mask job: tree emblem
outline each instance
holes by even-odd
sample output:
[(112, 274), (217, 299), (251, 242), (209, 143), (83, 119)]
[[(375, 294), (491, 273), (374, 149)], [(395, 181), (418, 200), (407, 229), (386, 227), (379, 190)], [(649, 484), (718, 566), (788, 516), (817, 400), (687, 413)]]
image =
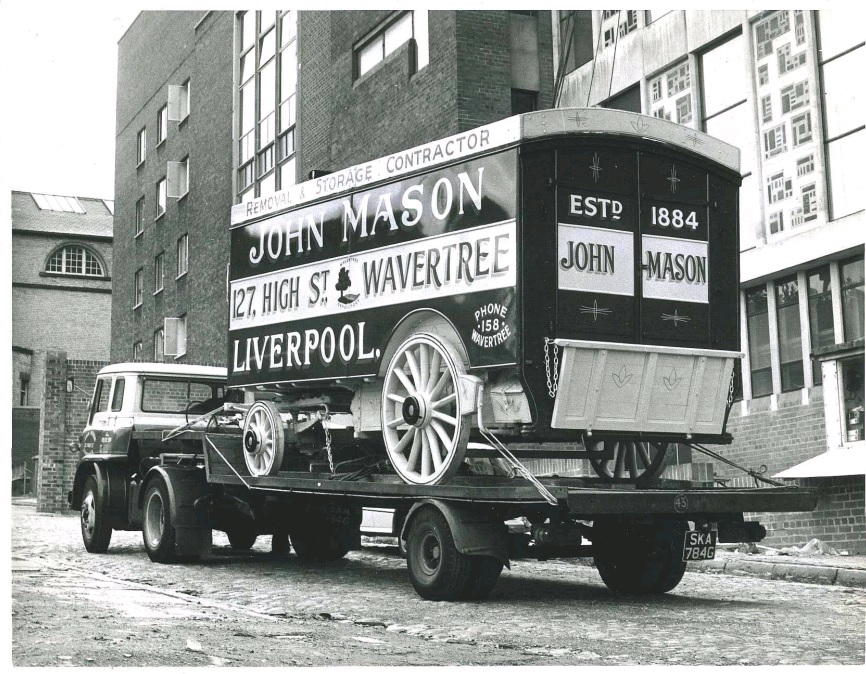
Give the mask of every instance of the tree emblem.
[(338, 274), (338, 279), (335, 287), (340, 293), (339, 303), (346, 305), (347, 304), (351, 304), (358, 299), (358, 294), (343, 294), (350, 288), (351, 284), (349, 273), (346, 267), (341, 267)]

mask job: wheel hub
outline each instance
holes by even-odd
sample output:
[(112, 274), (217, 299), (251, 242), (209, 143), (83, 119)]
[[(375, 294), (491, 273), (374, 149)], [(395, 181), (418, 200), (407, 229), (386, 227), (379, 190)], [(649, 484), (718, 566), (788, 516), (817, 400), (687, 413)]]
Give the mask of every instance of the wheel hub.
[(421, 427), (429, 421), (429, 407), (426, 400), (421, 394), (407, 396), (402, 405), (402, 415), (405, 422), (412, 426)]
[(244, 447), (247, 452), (251, 454), (255, 453), (261, 444), (261, 439), (258, 432), (253, 429), (248, 429), (244, 436)]

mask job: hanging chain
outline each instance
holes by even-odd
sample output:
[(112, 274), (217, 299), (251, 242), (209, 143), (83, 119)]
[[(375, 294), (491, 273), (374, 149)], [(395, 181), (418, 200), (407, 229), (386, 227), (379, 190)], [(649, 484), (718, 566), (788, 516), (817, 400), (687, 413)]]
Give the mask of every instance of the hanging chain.
[(734, 398), (735, 382), (736, 366), (732, 370), (730, 380), (728, 393), (727, 398), (727, 407), (731, 407)]
[(325, 448), (327, 455), (331, 475), (335, 474), (335, 470), (332, 453), (332, 446), (331, 435), (328, 424), (330, 420), (331, 416), (327, 406), (325, 406), (324, 412), (320, 412), (319, 415), (325, 436)]
[[(544, 356), (548, 393), (551, 398), (555, 398), (558, 390), (558, 372), (559, 368), (558, 357), (558, 345), (552, 340), (545, 336), (544, 349)], [(553, 371), (551, 375), (549, 349), (549, 345), (552, 345), (553, 357)]]

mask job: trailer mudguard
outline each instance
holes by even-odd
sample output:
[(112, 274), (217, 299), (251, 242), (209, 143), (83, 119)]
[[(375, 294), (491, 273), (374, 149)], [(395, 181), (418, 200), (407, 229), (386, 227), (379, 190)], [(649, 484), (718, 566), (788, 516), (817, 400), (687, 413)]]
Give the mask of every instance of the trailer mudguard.
[(413, 504), (406, 517), (400, 533), (400, 538), (405, 541), (407, 532), (417, 512), (423, 507), (428, 506), (433, 507), (440, 511), (448, 523), (457, 550), (466, 555), (489, 556), (493, 557), (509, 568), (507, 528), (503, 522), (491, 513), (477, 507), (432, 499), (421, 499)]
[(176, 556), (201, 556), (210, 552), (212, 541), (212, 531), (207, 521), (202, 519), (196, 512), (194, 505), (196, 501), (210, 493), (204, 468), (183, 468), (172, 466), (156, 465), (149, 470), (138, 494), (137, 505), (139, 509), (144, 508), (144, 497), (150, 484), (156, 479), (160, 479), (164, 482), (168, 494), (170, 523), (175, 528)]

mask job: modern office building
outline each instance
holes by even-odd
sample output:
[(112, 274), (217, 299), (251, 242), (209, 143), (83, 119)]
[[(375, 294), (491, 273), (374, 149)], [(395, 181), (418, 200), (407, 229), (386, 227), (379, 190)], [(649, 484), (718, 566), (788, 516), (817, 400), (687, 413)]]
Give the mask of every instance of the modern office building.
[(60, 353), (77, 370), (86, 369), (91, 363), (108, 361), (111, 318), (113, 201), (14, 191), (11, 195), (12, 237), (12, 313), (12, 465), (14, 490), (32, 492), (36, 479), (36, 459), (52, 424), (46, 423), (45, 390), (51, 383), (51, 375), (45, 371)]
[[(554, 37), (557, 76), (556, 107), (596, 105), (626, 109), (668, 119), (726, 140), (741, 149), (740, 243), (742, 364), (742, 392), (728, 423), (736, 442), (721, 453), (741, 465), (819, 488), (819, 507), (811, 516), (773, 518), (770, 541), (776, 544), (800, 542), (809, 534), (844, 549), (866, 552), (864, 521), (864, 317), (864, 172), (859, 161), (866, 149), (861, 86), (856, 85), (866, 64), (862, 29), (845, 10), (657, 11), (600, 10), (555, 12)], [(717, 462), (715, 474), (736, 481), (735, 472)]]

